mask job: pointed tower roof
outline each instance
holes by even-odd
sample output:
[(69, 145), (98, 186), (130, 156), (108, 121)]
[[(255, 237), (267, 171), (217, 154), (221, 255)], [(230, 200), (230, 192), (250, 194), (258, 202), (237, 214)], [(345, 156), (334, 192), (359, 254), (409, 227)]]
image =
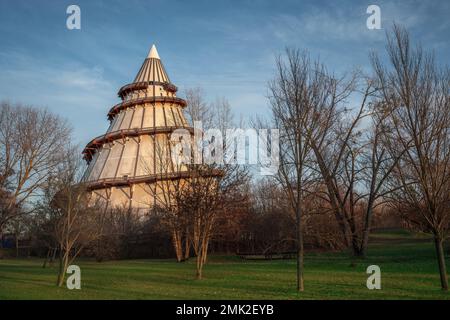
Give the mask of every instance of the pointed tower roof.
[(153, 44), (149, 52), (147, 57), (144, 61), (135, 79), (134, 78), (134, 83), (141, 82), (157, 82), (170, 83), (170, 80), (161, 61), (155, 45)]
[(148, 54), (147, 58), (151, 58), (160, 59), (160, 58), (155, 45), (153, 44)]

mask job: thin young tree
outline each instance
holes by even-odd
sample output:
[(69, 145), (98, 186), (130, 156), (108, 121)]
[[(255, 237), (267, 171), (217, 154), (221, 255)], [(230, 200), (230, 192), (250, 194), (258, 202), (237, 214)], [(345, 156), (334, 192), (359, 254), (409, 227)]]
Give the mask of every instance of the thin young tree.
[(203, 267), (206, 262), (209, 243), (214, 231), (216, 221), (222, 202), (221, 194), (219, 188), (218, 177), (206, 166), (197, 165), (190, 168), (190, 175), (184, 188), (181, 197), (182, 208), (190, 222), (189, 230), (191, 231), (190, 236), (192, 246), (196, 256), (196, 278), (200, 280), (203, 275)]
[[(172, 146), (173, 142), (169, 135), (154, 137), (152, 139), (159, 139), (157, 143), (154, 143), (154, 158), (152, 162), (155, 161), (158, 169), (159, 178), (154, 184), (149, 187), (151, 197), (153, 198), (151, 212), (161, 214), (163, 224), (170, 234), (177, 261), (180, 262), (187, 260), (190, 254), (189, 221), (186, 213), (183, 209), (182, 205), (184, 190), (186, 187), (186, 179), (190, 176), (187, 165), (181, 161), (176, 153), (172, 154)], [(150, 173), (152, 168), (146, 168)]]
[(269, 96), (274, 124), (280, 131), (280, 163), (277, 178), (288, 194), (290, 208), (296, 218), (297, 264), (297, 291), (304, 291), (304, 252), (303, 199), (306, 180), (311, 173), (308, 163), (311, 156), (311, 140), (315, 131), (319, 129), (320, 123), (316, 120), (329, 96), (326, 85), (330, 81), (326, 76), (325, 68), (319, 63), (311, 61), (307, 53), (303, 53), (295, 49), (286, 49), (285, 58), (279, 57), (276, 61), (276, 75), (269, 85)]
[(82, 159), (77, 149), (72, 148), (59, 150), (65, 156), (59, 164), (56, 171), (47, 178), (44, 189), (44, 197), (40, 204), (39, 209), (40, 214), (44, 216), (50, 226), (51, 233), (54, 240), (58, 247), (59, 257), (59, 263), (57, 285), (62, 287), (64, 280), (67, 268), (76, 258), (89, 243), (101, 236), (95, 222), (96, 214), (101, 205), (90, 200), (85, 184), (80, 183), (83, 171)]
[[(156, 140), (154, 144), (153, 160), (149, 163), (141, 163), (146, 170), (150, 175), (153, 170), (151, 163), (155, 163), (161, 178), (154, 184), (150, 186), (149, 191), (153, 200), (151, 204), (153, 212), (161, 214), (163, 222), (171, 237), (177, 261), (180, 262), (187, 260), (190, 255), (192, 241), (190, 237), (192, 224), (182, 206), (182, 197), (187, 187), (186, 179), (189, 178), (188, 166), (191, 162), (190, 153), (187, 163), (183, 160), (184, 153), (179, 150), (181, 154), (175, 154), (176, 143), (181, 142), (178, 140), (172, 142), (172, 138), (179, 133), (175, 133), (173, 136), (169, 134), (163, 136), (151, 137)], [(187, 105), (185, 113), (191, 126), (193, 126), (195, 121), (200, 121), (208, 127), (211, 126), (212, 116), (210, 108), (204, 99), (202, 90), (199, 88), (194, 88), (185, 90)], [(191, 130), (184, 135), (179, 136), (181, 139), (186, 138), (189, 145), (189, 150), (192, 150), (193, 143), (191, 135)]]
[[(230, 213), (247, 201), (247, 194), (245, 190), (249, 177), (248, 167), (236, 161), (239, 154), (246, 151), (238, 148), (234, 149), (236, 136), (232, 133), (227, 137), (228, 130), (234, 127), (233, 119), (230, 106), (225, 98), (218, 99), (212, 104), (206, 104), (200, 89), (188, 90), (188, 105), (187, 116), (192, 125), (197, 121), (201, 122), (201, 128), (197, 128), (197, 137), (203, 142), (193, 141), (192, 146), (192, 160), (188, 166), (189, 177), (183, 190), (181, 203), (184, 211), (188, 214), (188, 228), (192, 246), (196, 255), (197, 269), (197, 279), (202, 279), (203, 267), (206, 262), (209, 244), (211, 240), (218, 232), (218, 222), (224, 219), (235, 217)], [(200, 159), (196, 159), (195, 153), (200, 154)], [(213, 130), (208, 134), (206, 130)]]

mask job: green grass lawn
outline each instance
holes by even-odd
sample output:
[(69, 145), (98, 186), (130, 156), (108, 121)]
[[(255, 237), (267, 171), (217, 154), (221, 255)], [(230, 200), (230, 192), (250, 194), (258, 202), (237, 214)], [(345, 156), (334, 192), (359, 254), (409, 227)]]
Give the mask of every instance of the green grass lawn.
[[(440, 291), (439, 276), (432, 243), (427, 238), (400, 233), (396, 235), (379, 233), (373, 237), (370, 249), (370, 257), (365, 260), (358, 261), (352, 266), (348, 253), (311, 253), (307, 255), (305, 267), (305, 292), (298, 294), (295, 290), (295, 260), (259, 261), (246, 261), (234, 256), (211, 256), (204, 270), (204, 279), (199, 281), (194, 279), (195, 273), (195, 259), (186, 263), (177, 263), (172, 260), (134, 260), (112, 261), (99, 263), (87, 260), (79, 260), (75, 263), (81, 267), (82, 290), (70, 290), (56, 287), (56, 265), (50, 268), (42, 269), (42, 259), (0, 259), (0, 299), (248, 299), (450, 299), (450, 294)], [(366, 285), (367, 275), (364, 270), (371, 264), (379, 264), (382, 274), (382, 290), (367, 290)], [(450, 259), (446, 260), (450, 268)]]

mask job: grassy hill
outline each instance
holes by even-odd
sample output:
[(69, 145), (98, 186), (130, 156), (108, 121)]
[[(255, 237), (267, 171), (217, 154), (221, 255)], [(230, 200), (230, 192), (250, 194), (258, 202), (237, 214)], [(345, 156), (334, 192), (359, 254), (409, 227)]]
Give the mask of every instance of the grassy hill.
[[(311, 253), (306, 256), (305, 292), (297, 294), (295, 290), (295, 260), (258, 261), (244, 260), (234, 256), (211, 256), (204, 270), (204, 279), (200, 281), (194, 279), (195, 271), (195, 260), (179, 264), (171, 260), (135, 260), (113, 261), (99, 263), (88, 260), (79, 260), (75, 263), (81, 267), (82, 290), (70, 290), (56, 287), (56, 265), (50, 268), (42, 269), (42, 259), (8, 259), (0, 260), (0, 299), (249, 299), (450, 299), (450, 293), (445, 293), (440, 290), (437, 263), (435, 259), (433, 244), (429, 238), (402, 231), (390, 231), (373, 234), (369, 258), (352, 262), (347, 252), (333, 253)], [(381, 267), (382, 290), (367, 290), (366, 285), (366, 267), (373, 263)], [(450, 259), (446, 260), (450, 269)]]

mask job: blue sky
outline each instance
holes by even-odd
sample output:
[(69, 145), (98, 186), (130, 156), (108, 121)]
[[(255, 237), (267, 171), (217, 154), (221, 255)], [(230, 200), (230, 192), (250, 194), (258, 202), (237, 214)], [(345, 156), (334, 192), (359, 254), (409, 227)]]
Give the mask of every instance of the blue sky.
[[(273, 75), (274, 59), (287, 45), (309, 50), (314, 57), (318, 56), (336, 73), (352, 67), (368, 68), (368, 53), (373, 50), (383, 52), (385, 33), (394, 20), (408, 28), (415, 40), (434, 50), (440, 63), (448, 64), (450, 53), (450, 1), (255, 1), (148, 1), (130, 0), (126, 1), (0, 0), (0, 99), (46, 107), (69, 119), (74, 128), (75, 139), (82, 144), (105, 132), (108, 125), (106, 114), (111, 106), (119, 102), (116, 93), (121, 86), (132, 82), (152, 43), (156, 43), (159, 53), (173, 83), (179, 87), (181, 97), (184, 89), (201, 86), (210, 100), (223, 96), (229, 100), (236, 116), (248, 117), (257, 113), (267, 114), (267, 82)], [(367, 8), (371, 3), (381, 7), (382, 30), (370, 30), (366, 29)], [(66, 25), (66, 9), (72, 3), (81, 7), (81, 30), (67, 30)]]

